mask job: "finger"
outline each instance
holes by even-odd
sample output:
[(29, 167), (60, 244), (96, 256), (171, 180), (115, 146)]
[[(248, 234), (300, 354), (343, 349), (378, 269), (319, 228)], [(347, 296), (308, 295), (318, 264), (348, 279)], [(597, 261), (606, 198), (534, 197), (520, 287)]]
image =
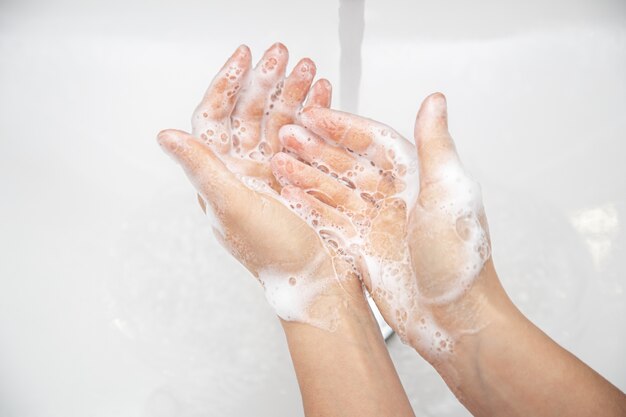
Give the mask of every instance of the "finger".
[(196, 108), (192, 117), (193, 135), (200, 138), (218, 152), (223, 154), (229, 151), (231, 146), (231, 137), (229, 117), (237, 100), (238, 94), (245, 82), (250, 68), (250, 52), (247, 46), (241, 45), (233, 54), (218, 73), (207, 90), (201, 102)]
[(306, 97), (311, 87), (311, 85), (316, 73), (316, 67), (313, 61), (307, 57), (298, 62), (289, 75), (285, 80), (284, 87), (282, 92), (281, 101), (285, 111), (294, 114), (302, 104)]
[(267, 121), (265, 127), (265, 136), (274, 153), (280, 151), (281, 145), (278, 136), (278, 131), (283, 125), (292, 123), (296, 120), (296, 115), (310, 88), (312, 81), (315, 76), (316, 70), (315, 64), (309, 58), (304, 58), (298, 62), (290, 74), (285, 80), (282, 90), (279, 95), (270, 97)]
[(230, 115), (236, 102), (238, 93), (243, 85), (243, 82), (249, 71), (250, 67), (251, 54), (247, 46), (241, 45), (228, 60), (213, 80), (206, 92), (196, 111), (195, 119), (223, 120)]
[(248, 193), (244, 185), (240, 182), (234, 176), (215, 155), (208, 146), (202, 143), (188, 133), (176, 130), (166, 130), (159, 133), (157, 138), (158, 142), (165, 152), (180, 164), (204, 200), (209, 202), (216, 212), (225, 210), (228, 204), (235, 205), (241, 196)]
[(240, 146), (244, 150), (248, 150), (256, 146), (260, 137), (261, 122), (264, 115), (265, 107), (270, 95), (284, 77), (288, 59), (288, 50), (282, 43), (276, 43), (267, 50), (252, 72), (250, 81), (245, 89), (241, 92), (232, 116), (233, 138), (233, 146)]
[(343, 146), (374, 162), (376, 166), (384, 170), (392, 168), (398, 157), (402, 157), (411, 144), (394, 130), (385, 125), (375, 121), (348, 113), (319, 107), (308, 107), (303, 110), (300, 118), (303, 125), (325, 139)]
[(417, 115), (415, 126), (415, 138), (419, 162), (420, 180), (422, 187), (432, 182), (444, 179), (446, 175), (452, 173), (451, 168), (461, 169), (461, 164), (453, 141), (448, 130), (447, 107), (445, 96), (440, 93), (434, 93), (427, 97), (423, 102)]
[(284, 153), (276, 153), (271, 161), (272, 171), (277, 179), (283, 186), (287, 186), (291, 185), (300, 188), (324, 203), (335, 208), (341, 207), (341, 209), (350, 212), (360, 213), (366, 210), (368, 206), (354, 191), (334, 178), (325, 174), (319, 170), (303, 163), (292, 157)]
[(234, 114), (247, 119), (261, 119), (264, 113), (266, 101), (269, 97), (271, 92), (284, 77), (288, 58), (288, 49), (281, 43), (276, 43), (269, 48), (265, 53), (254, 69), (249, 87), (242, 92), (236, 107)]
[(307, 162), (317, 165), (322, 164), (332, 171), (338, 174), (344, 174), (353, 169), (357, 163), (356, 156), (348, 152), (345, 148), (332, 145), (313, 133), (298, 125), (286, 125), (281, 128), (279, 132), (279, 137), (283, 146), (287, 149), (295, 153)]
[(279, 135), (280, 139), (284, 147), (321, 171), (334, 175), (348, 187), (367, 192), (362, 196), (370, 202), (391, 194), (395, 191), (395, 177), (391, 174), (373, 166), (371, 162), (348, 151), (342, 147), (333, 145), (311, 132), (300, 126), (294, 125), (282, 126)]
[(309, 107), (311, 106), (329, 108), (331, 104), (332, 87), (329, 81), (325, 79), (320, 79), (313, 84), (310, 91), (304, 106)]
[(281, 191), (281, 195), (287, 202), (290, 208), (314, 229), (328, 247), (336, 249), (343, 247), (344, 240), (355, 235), (354, 229), (350, 222), (341, 213), (295, 186), (286, 186)]

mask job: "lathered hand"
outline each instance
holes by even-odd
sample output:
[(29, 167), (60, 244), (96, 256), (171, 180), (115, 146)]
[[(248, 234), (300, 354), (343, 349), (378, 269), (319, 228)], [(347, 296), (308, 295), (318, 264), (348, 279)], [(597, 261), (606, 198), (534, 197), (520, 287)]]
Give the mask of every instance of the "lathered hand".
[(193, 135), (175, 130), (165, 130), (157, 138), (163, 149), (182, 166), (199, 193), (203, 207), (207, 205), (215, 220), (215, 234), (221, 242), (263, 285), (268, 299), (281, 318), (305, 322), (328, 328), (333, 327), (333, 312), (338, 304), (334, 296), (343, 297), (346, 289), (358, 294), (359, 284), (352, 267), (342, 261), (331, 258), (313, 230), (286, 207), (269, 165), (270, 157), (282, 147), (278, 138), (278, 131), (283, 124), (295, 122), (306, 96), (310, 106), (328, 106), (330, 102), (330, 84), (322, 79), (311, 87), (316, 68), (310, 59), (302, 59), (285, 79), (288, 56), (287, 48), (277, 43), (269, 49), (254, 69), (250, 67), (251, 53), (246, 46), (239, 47), (214, 79), (193, 115)]
[(331, 249), (359, 260), (365, 283), (386, 320), (400, 336), (430, 361), (453, 351), (456, 338), (463, 333), (475, 331), (486, 323), (480, 315), (482, 296), (471, 291), (490, 258), (489, 238), (478, 184), (467, 175), (460, 162), (448, 130), (445, 98), (439, 93), (425, 99), (418, 115), (415, 130), (417, 148), (390, 127), (365, 118), (325, 108), (311, 107), (304, 109), (301, 119), (305, 128), (293, 125), (282, 127), (280, 135), (285, 147), (305, 162), (283, 153), (274, 156), (272, 166), (295, 212), (313, 226)]

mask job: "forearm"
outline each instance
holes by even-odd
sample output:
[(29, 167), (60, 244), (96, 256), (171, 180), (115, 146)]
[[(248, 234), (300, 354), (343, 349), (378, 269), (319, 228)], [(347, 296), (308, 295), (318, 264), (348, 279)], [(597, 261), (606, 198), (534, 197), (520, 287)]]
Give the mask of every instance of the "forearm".
[(282, 321), (300, 388), (306, 416), (414, 416), (411, 407), (390, 358), (376, 321), (363, 297), (359, 295), (352, 297), (347, 303), (338, 301), (339, 313), (337, 329), (331, 332), (301, 323)]
[(454, 356), (436, 366), (458, 397), (475, 416), (562, 416), (626, 416), (626, 397), (615, 387), (573, 355), (558, 345), (520, 313), (502, 291), (499, 299), (494, 301), (485, 311), (490, 317), (489, 324), (477, 333), (462, 336), (457, 343)]

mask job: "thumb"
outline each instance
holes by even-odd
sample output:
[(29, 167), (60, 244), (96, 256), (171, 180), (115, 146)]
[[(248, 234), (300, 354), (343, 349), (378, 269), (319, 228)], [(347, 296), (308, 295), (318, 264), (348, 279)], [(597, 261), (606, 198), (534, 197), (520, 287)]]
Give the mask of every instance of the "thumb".
[(462, 167), (453, 141), (448, 130), (447, 104), (445, 96), (440, 93), (435, 93), (428, 96), (422, 103), (417, 115), (414, 132), (420, 168), (420, 184), (421, 188), (430, 183), (444, 179), (450, 169), (456, 170)]
[(177, 130), (164, 130), (158, 134), (157, 141), (164, 151), (183, 167), (188, 177), (202, 197), (206, 200), (218, 211), (223, 211), (228, 201), (232, 203), (237, 195), (242, 195), (241, 191), (246, 188), (226, 167), (210, 148), (188, 133)]

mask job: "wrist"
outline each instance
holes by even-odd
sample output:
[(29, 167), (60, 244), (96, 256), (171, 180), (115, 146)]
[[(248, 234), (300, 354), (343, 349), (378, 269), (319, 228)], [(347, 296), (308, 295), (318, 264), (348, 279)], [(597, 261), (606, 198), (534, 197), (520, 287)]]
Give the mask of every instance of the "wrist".
[(407, 343), (435, 367), (457, 355), (456, 346), (464, 340), (478, 338), (486, 327), (494, 325), (516, 311), (500, 284), (490, 259), (484, 266), (470, 288), (455, 299), (445, 303), (430, 303), (427, 298), (421, 300), (411, 317), (408, 333)]
[(343, 264), (335, 262), (323, 252), (313, 256), (313, 262), (305, 262), (305, 266), (298, 265), (290, 270), (284, 269), (279, 271), (270, 269), (258, 271), (258, 279), (263, 287), (265, 296), (269, 304), (283, 321), (304, 323), (318, 328), (331, 331), (335, 329), (342, 315), (346, 314), (348, 303), (351, 308), (363, 305), (365, 301), (362, 286), (358, 277)]
[(459, 330), (455, 339), (453, 352), (441, 357), (432, 364), (460, 401), (475, 415), (489, 414), (489, 403), (485, 401), (487, 392), (491, 402), (500, 400), (506, 404), (506, 389), (496, 381), (508, 381), (505, 374), (521, 364), (511, 362), (511, 351), (518, 348), (518, 342), (537, 330), (515, 306), (508, 297), (501, 285), (491, 260), (485, 266), (480, 278), (468, 293), (468, 297), (481, 307), (474, 310), (472, 322), (475, 328)]
[(345, 415), (376, 416), (380, 415), (413, 416), (408, 400), (393, 366), (376, 320), (370, 309), (362, 290), (358, 296), (329, 295), (321, 301), (337, 304), (337, 327), (331, 332), (305, 323), (281, 320), (303, 399), (303, 404), (307, 414), (324, 415)]
[(364, 332), (379, 332), (378, 324), (371, 310), (362, 290), (355, 290), (350, 282), (337, 282), (318, 295), (309, 307), (308, 314), (318, 322), (329, 324), (324, 326), (316, 326), (315, 324), (279, 319), (285, 332), (321, 332), (336, 336)]

